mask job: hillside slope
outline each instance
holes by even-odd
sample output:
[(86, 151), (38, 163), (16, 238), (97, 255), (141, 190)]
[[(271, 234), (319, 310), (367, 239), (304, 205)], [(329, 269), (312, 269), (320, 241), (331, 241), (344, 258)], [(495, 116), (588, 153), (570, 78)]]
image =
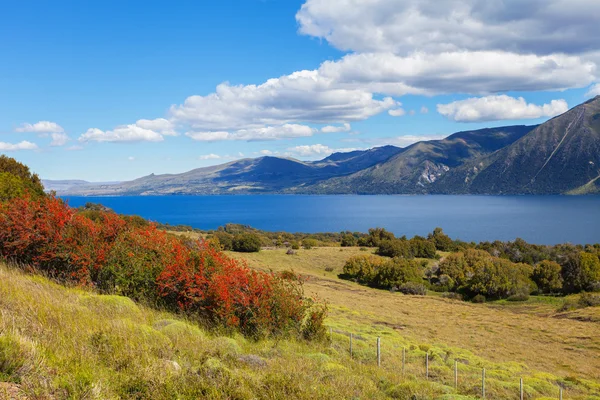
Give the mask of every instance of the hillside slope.
[[(518, 395), (518, 376), (524, 376), (527, 398), (555, 397), (558, 383), (564, 386), (570, 399), (583, 399), (600, 394), (600, 385), (584, 378), (577, 372), (578, 379), (562, 378), (530, 369), (524, 363), (487, 361), (466, 350), (433, 342), (424, 330), (422, 340), (405, 334), (395, 321), (373, 323), (371, 312), (359, 307), (355, 311), (335, 304), (336, 312), (329, 322), (334, 329), (331, 343), (309, 343), (293, 340), (272, 340), (250, 341), (238, 335), (230, 336), (207, 331), (175, 315), (152, 310), (136, 304), (124, 297), (97, 295), (88, 291), (65, 288), (40, 277), (26, 275), (16, 270), (0, 265), (0, 399), (8, 397), (57, 399), (76, 398), (101, 399), (195, 399), (200, 398), (223, 399), (312, 399), (320, 398), (337, 399), (358, 398), (477, 399), (482, 366), (487, 369), (487, 399), (504, 399)], [(424, 301), (438, 301), (395, 294), (398, 300), (405, 300), (413, 308)], [(382, 366), (376, 365), (375, 338), (382, 337)], [(454, 359), (459, 359), (459, 386), (454, 390), (452, 372)], [(426, 351), (430, 354), (430, 380), (424, 378), (423, 359)], [(401, 349), (407, 348), (406, 374), (401, 374)], [(353, 359), (348, 352), (348, 332), (354, 332)], [(595, 361), (596, 353), (591, 350), (586, 357)]]
[(352, 193), (363, 194), (403, 194), (428, 193), (435, 182), (450, 170), (462, 165), (466, 162), (494, 152), (516, 141), (536, 127), (530, 126), (512, 126), (506, 127), (468, 131), (456, 133), (443, 140), (436, 140), (416, 143), (408, 147), (387, 161), (345, 177), (338, 177), (323, 181), (306, 188), (292, 189), (291, 192), (300, 192), (338, 194)]
[(503, 194), (533, 194), (596, 193), (600, 191), (599, 181), (600, 173), (600, 96), (596, 97), (541, 125), (514, 143), (492, 154), (470, 162), (446, 175), (435, 186), (435, 192), (444, 193)]

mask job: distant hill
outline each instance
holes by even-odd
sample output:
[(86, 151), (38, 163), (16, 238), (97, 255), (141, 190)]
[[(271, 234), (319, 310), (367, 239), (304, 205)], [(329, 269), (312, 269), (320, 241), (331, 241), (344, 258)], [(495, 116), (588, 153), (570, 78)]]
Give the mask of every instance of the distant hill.
[(459, 132), (441, 140), (419, 142), (405, 148), (386, 146), (367, 150), (333, 154), (319, 161), (305, 162), (290, 158), (266, 157), (239, 160), (224, 164), (196, 169), (181, 174), (149, 175), (129, 182), (97, 184), (79, 181), (45, 181), (60, 194), (85, 195), (241, 194), (254, 193), (327, 194), (583, 194), (600, 192), (600, 95), (539, 126), (511, 126)]
[(118, 182), (108, 182), (104, 183), (96, 182), (90, 182), (82, 180), (48, 180), (46, 179), (42, 181), (45, 191), (50, 192), (50, 191), (63, 192), (80, 188), (88, 186), (105, 185), (110, 185), (120, 183)]
[(507, 127), (461, 132), (454, 134), (445, 139), (415, 143), (384, 162), (345, 177), (337, 177), (323, 181), (301, 191), (335, 194), (342, 193), (375, 194), (388, 194), (427, 193), (431, 190), (431, 186), (442, 176), (452, 169), (462, 165), (466, 162), (491, 153), (512, 143), (531, 131), (536, 126), (511, 126)]
[(546, 122), (512, 144), (492, 154), (471, 161), (445, 175), (436, 185), (435, 191), (442, 193), (507, 194), (573, 194), (596, 193), (600, 192), (600, 95)]

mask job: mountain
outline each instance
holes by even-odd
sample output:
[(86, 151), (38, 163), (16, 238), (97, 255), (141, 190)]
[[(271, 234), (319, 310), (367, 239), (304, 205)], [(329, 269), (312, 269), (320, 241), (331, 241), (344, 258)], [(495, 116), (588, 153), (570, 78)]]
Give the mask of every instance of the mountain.
[(337, 194), (342, 193), (375, 194), (392, 194), (427, 193), (438, 179), (452, 169), (461, 166), (466, 162), (494, 152), (516, 141), (531, 131), (536, 126), (510, 126), (506, 127), (461, 132), (456, 133), (443, 140), (437, 140), (415, 143), (384, 162), (365, 169), (350, 175), (328, 179), (306, 188), (296, 188), (289, 190), (299, 192)]
[(538, 126), (511, 126), (458, 132), (442, 140), (419, 142), (405, 148), (386, 146), (344, 153), (336, 153), (319, 161), (305, 162), (290, 158), (266, 157), (239, 160), (224, 164), (194, 170), (180, 174), (150, 175), (129, 182), (97, 184), (79, 181), (54, 182), (51, 187), (61, 195), (140, 195), (264, 193), (313, 194), (581, 194), (600, 192), (600, 95)]
[(111, 185), (119, 182), (107, 182), (103, 183), (99, 182), (90, 182), (83, 180), (48, 180), (46, 179), (42, 181), (44, 188), (47, 192), (53, 191), (60, 192), (65, 192), (71, 190), (77, 189), (88, 186), (105, 185)]
[(433, 192), (442, 193), (507, 194), (580, 194), (600, 192), (600, 96), (596, 97), (541, 125), (520, 139), (496, 152), (469, 162), (443, 176), (435, 185)]
[(290, 187), (299, 187), (344, 174), (349, 174), (385, 161), (403, 149), (392, 146), (384, 146), (367, 150), (335, 154), (317, 162), (304, 162), (293, 159), (266, 156), (254, 159), (244, 159), (209, 167), (196, 169), (180, 174), (150, 175), (135, 180), (114, 185), (100, 185), (72, 187), (59, 194), (84, 195), (148, 195), (171, 194), (210, 194), (233, 193), (258, 193), (281, 192)]

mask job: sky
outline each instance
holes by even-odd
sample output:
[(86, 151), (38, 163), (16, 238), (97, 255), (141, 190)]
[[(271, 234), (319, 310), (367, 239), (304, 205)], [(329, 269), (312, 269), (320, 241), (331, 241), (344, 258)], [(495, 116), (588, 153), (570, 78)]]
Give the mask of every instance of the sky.
[(270, 155), (309, 160), (321, 159), (334, 152), (368, 148), (390, 144), (403, 147), (420, 140), (441, 139), (455, 132), (497, 126), (539, 124), (600, 93), (600, 0), (212, 0), (198, 1), (110, 0), (87, 2), (65, 0), (58, 2), (21, 0), (0, 2), (0, 152), (20, 160), (45, 179), (81, 179), (99, 182), (128, 180), (154, 173), (177, 173), (247, 157)]

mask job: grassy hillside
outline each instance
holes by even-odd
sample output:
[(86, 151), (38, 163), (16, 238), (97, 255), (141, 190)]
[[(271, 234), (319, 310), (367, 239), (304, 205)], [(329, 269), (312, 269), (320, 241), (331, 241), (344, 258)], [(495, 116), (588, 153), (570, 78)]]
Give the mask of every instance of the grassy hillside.
[[(367, 288), (336, 278), (349, 256), (365, 253), (356, 248), (316, 248), (287, 255), (284, 250), (267, 250), (253, 254), (230, 254), (247, 260), (251, 266), (262, 269), (293, 269), (309, 276), (306, 289), (329, 302), (331, 311), (327, 323), (333, 333), (330, 343), (310, 343), (292, 340), (262, 340), (257, 342), (223, 332), (209, 332), (179, 316), (146, 308), (120, 296), (101, 296), (88, 291), (60, 286), (38, 276), (32, 276), (0, 265), (0, 383), (0, 398), (51, 399), (233, 398), (237, 399), (320, 398), (376, 398), (457, 399), (478, 398), (481, 390), (481, 369), (486, 367), (486, 399), (501, 399), (518, 397), (519, 378), (524, 377), (526, 399), (557, 398), (559, 385), (565, 388), (565, 399), (600, 399), (600, 337), (598, 333), (598, 308), (562, 313), (556, 312), (560, 299), (534, 298), (527, 304), (497, 303), (478, 305), (431, 296), (426, 297), (406, 296)], [(376, 337), (381, 337), (382, 367), (376, 364)], [(459, 386), (454, 388), (453, 366), (458, 360)], [(425, 355), (430, 353), (429, 380), (425, 376)], [(349, 354), (349, 332), (354, 334), (353, 357)], [(406, 348), (407, 364), (402, 375), (402, 348)]]

